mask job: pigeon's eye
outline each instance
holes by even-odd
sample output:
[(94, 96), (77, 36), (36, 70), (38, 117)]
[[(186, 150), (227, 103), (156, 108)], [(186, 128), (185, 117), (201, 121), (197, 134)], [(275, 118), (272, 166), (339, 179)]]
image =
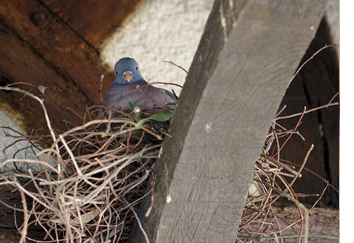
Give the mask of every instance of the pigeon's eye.
[(115, 74), (118, 75), (118, 72), (116, 70)]
[(137, 65), (136, 70), (137, 72), (139, 69)]

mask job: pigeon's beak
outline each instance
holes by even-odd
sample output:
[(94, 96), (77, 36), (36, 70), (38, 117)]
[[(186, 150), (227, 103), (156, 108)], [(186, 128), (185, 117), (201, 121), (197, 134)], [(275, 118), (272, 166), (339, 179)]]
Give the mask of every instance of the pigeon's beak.
[(133, 77), (133, 75), (131, 71), (125, 71), (123, 74), (124, 79), (128, 81), (129, 83), (130, 81)]

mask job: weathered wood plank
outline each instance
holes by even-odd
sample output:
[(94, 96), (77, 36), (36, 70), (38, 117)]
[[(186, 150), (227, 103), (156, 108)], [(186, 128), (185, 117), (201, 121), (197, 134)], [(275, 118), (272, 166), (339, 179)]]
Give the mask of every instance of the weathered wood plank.
[[(108, 81), (112, 80), (115, 75), (106, 71), (103, 67), (99, 65), (100, 61), (99, 55), (96, 49), (89, 45), (76, 33), (61, 20), (36, 0), (24, 1), (12, 1), (4, 0), (0, 11), (0, 16), (3, 24), (14, 33), (27, 45), (33, 50), (33, 54), (38, 56), (47, 62), (48, 67), (53, 69), (66, 80), (66, 85), (75, 87), (83, 93), (92, 103), (99, 104), (99, 98), (97, 90), (91, 87), (98, 87), (98, 79), (101, 74), (105, 74)], [(108, 89), (110, 82), (103, 82), (104, 90)], [(48, 86), (52, 83), (51, 79), (41, 85)], [(2, 59), (3, 65), (7, 64)], [(19, 54), (18, 58), (22, 57)]]
[(87, 0), (68, 1), (52, 0), (45, 0), (41, 2), (55, 13), (66, 23), (70, 26), (89, 43), (98, 49), (101, 43), (118, 28), (123, 21), (135, 8), (140, 1), (141, 0), (119, 1), (113, 1)]
[[(0, 36), (1, 48), (0, 52), (2, 57), (0, 61), (1, 85), (17, 82), (26, 82), (44, 86), (62, 98), (68, 105), (72, 109), (80, 115), (83, 115), (87, 105), (99, 104), (98, 81), (100, 75), (105, 74), (106, 78), (103, 84), (103, 93), (107, 90), (115, 74), (104, 69), (101, 65), (97, 50), (91, 46), (61, 20), (38, 1), (31, 0), (29, 1), (3, 1), (0, 10)], [(28, 131), (46, 127), (46, 123), (41, 109), (38, 103), (30, 98), (18, 93), (13, 92), (0, 96), (0, 102), (7, 103), (17, 112), (23, 115), (23, 121)], [(46, 99), (46, 103), (50, 118), (55, 128), (66, 129), (62, 114), (58, 107)], [(61, 108), (67, 108), (60, 101)]]
[[(0, 36), (2, 44), (2, 48), (0, 48), (1, 61), (0, 62), (0, 69), (2, 80), (2, 85), (7, 85), (8, 83), (21, 82), (25, 82), (33, 84), (42, 85), (54, 92), (67, 102), (71, 108), (80, 114), (83, 114), (85, 110), (85, 104), (92, 102), (84, 96), (75, 86), (68, 88), (67, 80), (57, 73), (48, 63), (35, 53), (25, 42), (9, 29), (6, 26), (0, 25)], [(1, 91), (0, 99), (1, 105), (6, 104), (19, 113), (18, 119), (22, 122), (24, 132), (46, 127), (46, 122), (43, 115), (43, 111), (39, 103), (34, 99), (17, 92), (7, 92)], [(46, 98), (45, 103), (52, 123), (55, 128), (61, 129), (65, 129), (62, 115), (58, 116), (61, 112), (56, 105)], [(42, 93), (38, 90), (33, 88), (32, 92), (38, 95)], [(59, 105), (65, 107), (60, 101)], [(67, 117), (72, 122), (74, 121)], [(30, 89), (30, 87), (25, 88)]]
[[(215, 2), (176, 109), (172, 121), (171, 132), (172, 138), (167, 138), (163, 147), (163, 153), (155, 168), (158, 182), (155, 187), (155, 203), (149, 218), (143, 216), (149, 203), (149, 199), (142, 205), (140, 218), (151, 242), (235, 242), (238, 226), (251, 176), (254, 163), (259, 154), (269, 127), (287, 87), (289, 81), (315, 34), (328, 1), (254, 1), (226, 1)], [(130, 242), (144, 242), (144, 238), (136, 225), (131, 235)]]

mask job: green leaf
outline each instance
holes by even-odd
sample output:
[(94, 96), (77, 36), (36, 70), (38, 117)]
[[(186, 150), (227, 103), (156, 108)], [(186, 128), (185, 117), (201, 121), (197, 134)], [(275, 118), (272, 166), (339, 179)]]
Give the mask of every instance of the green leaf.
[(133, 112), (134, 110), (134, 104), (131, 102), (127, 103), (129, 104), (129, 106)]
[(148, 119), (152, 119), (158, 121), (165, 121), (169, 120), (172, 116), (173, 113), (163, 113), (159, 114), (154, 114), (148, 117)]
[(141, 119), (137, 124), (136, 127), (140, 128), (146, 121), (150, 119), (158, 121), (166, 121), (172, 117), (172, 113), (162, 113), (160, 114), (154, 114), (145, 119)]
[(145, 123), (146, 120), (147, 122), (148, 118), (145, 119), (141, 119), (138, 123), (137, 121), (136, 127), (139, 128)]

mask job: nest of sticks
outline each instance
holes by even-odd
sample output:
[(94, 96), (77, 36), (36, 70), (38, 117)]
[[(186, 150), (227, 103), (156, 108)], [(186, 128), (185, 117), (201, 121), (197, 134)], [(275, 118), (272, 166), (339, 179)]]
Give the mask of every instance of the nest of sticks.
[[(303, 161), (285, 161), (280, 158), (280, 151), (293, 135), (298, 136), (305, 140), (297, 129), (302, 122), (303, 116), (307, 113), (334, 105), (338, 105), (337, 102), (332, 103), (333, 99), (338, 95), (335, 95), (327, 105), (308, 110), (305, 109), (300, 113), (282, 117), (277, 116), (285, 109), (285, 105), (274, 119), (263, 148), (262, 153), (255, 164), (253, 172), (254, 177), (250, 186), (239, 228), (237, 242), (251, 242), (282, 241), (286, 238), (290, 238), (291, 242), (301, 242), (303, 236), (306, 243), (309, 236), (309, 213), (313, 210), (324, 194), (326, 190), (330, 187), (339, 193), (340, 192), (323, 178), (309, 170), (305, 166), (308, 158), (315, 145), (311, 145), (304, 157)], [(325, 189), (317, 194), (297, 193), (292, 187), (296, 180), (301, 179), (302, 175), (301, 173), (304, 169), (309, 171), (326, 183)], [(286, 198), (297, 208), (299, 217), (285, 218), (279, 215), (276, 209), (277, 202), (281, 198)], [(286, 129), (276, 122), (282, 119), (287, 119), (294, 117), (299, 117), (298, 121), (295, 127), (291, 129)], [(312, 196), (317, 197), (316, 202), (309, 207), (301, 204), (298, 198)], [(280, 145), (279, 138), (284, 138), (285, 142)], [(283, 237), (282, 232), (289, 233)]]
[[(38, 154), (46, 154), (45, 160), (36, 160), (16, 159), (29, 164), (38, 163), (44, 165), (44, 170), (37, 172), (29, 171), (10, 175), (0, 175), (0, 185), (11, 184), (21, 193), (23, 208), (15, 209), (23, 212), (24, 220), (18, 229), (24, 239), (52, 242), (72, 241), (89, 242), (127, 242), (131, 228), (137, 217), (136, 212), (142, 199), (154, 189), (155, 176), (153, 171), (154, 163), (157, 161), (164, 136), (170, 136), (167, 131), (170, 115), (152, 116), (156, 111), (151, 112), (139, 111), (124, 112), (116, 111), (116, 119), (92, 119), (90, 115), (98, 110), (93, 107), (88, 109), (80, 126), (75, 126), (63, 132), (54, 131), (51, 127), (45, 106), (40, 98), (22, 89), (7, 87), (13, 91), (21, 92), (38, 100), (42, 106), (47, 120), (48, 127), (46, 136), (30, 136), (19, 134), (16, 139), (27, 139), (32, 147), (40, 141), (46, 141), (46, 147)], [(276, 121), (288, 117), (276, 117), (273, 121), (262, 152), (254, 167), (254, 177), (244, 209), (237, 241), (243, 242), (281, 233), (285, 229), (300, 223), (299, 239), (306, 231), (309, 210), (297, 200), (300, 196), (291, 187), (300, 176), (312, 147), (298, 167), (280, 161), (279, 151), (292, 135), (302, 136), (296, 130), (303, 116), (310, 111), (305, 110), (293, 116), (299, 116), (299, 123), (295, 128), (289, 130), (280, 126)], [(298, 207), (300, 217), (293, 222), (281, 222), (274, 212), (272, 205), (280, 198), (286, 197)], [(45, 233), (44, 239), (30, 239), (27, 235), (28, 227), (34, 224), (42, 228)], [(153, 177), (151, 191), (146, 191), (149, 176)], [(280, 146), (278, 137), (287, 137), (286, 142)], [(16, 138), (7, 131), (11, 128), (3, 127), (4, 133)], [(51, 158), (55, 158), (55, 164), (50, 163)], [(326, 189), (317, 197), (320, 199)], [(328, 106), (337, 104), (330, 101)], [(28, 190), (29, 185), (35, 190)], [(10, 158), (7, 163), (15, 160)], [(154, 206), (152, 202), (149, 209)]]

